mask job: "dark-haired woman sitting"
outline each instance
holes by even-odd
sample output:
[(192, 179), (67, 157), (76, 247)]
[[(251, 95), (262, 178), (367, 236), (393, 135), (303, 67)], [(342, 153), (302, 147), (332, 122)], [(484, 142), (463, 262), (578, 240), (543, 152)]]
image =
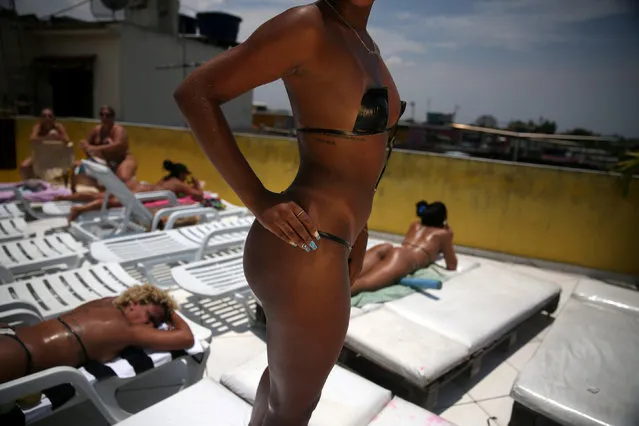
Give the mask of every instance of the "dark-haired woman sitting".
[(401, 247), (396, 247), (389, 243), (381, 244), (373, 247), (366, 252), (361, 272), (351, 284), (351, 295), (364, 291), (374, 291), (393, 284), (405, 276), (430, 265), (440, 253), (443, 254), (448, 270), (457, 270), (457, 258), (453, 246), (453, 232), (447, 223), (447, 210), (445, 205), (439, 201), (429, 204), (424, 201), (420, 201), (416, 205), (418, 219), (410, 225)]

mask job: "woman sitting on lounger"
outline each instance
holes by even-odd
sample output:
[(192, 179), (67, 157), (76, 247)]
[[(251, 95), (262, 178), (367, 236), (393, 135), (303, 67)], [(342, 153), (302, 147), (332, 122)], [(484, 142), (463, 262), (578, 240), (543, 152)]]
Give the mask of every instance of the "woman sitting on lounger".
[[(142, 183), (132, 180), (126, 183), (127, 187), (134, 193), (167, 190), (173, 192), (179, 198), (190, 196), (192, 198), (197, 201), (203, 200), (203, 192), (200, 187), (197, 179), (193, 177), (191, 173), (185, 165), (180, 163), (174, 163), (166, 159), (163, 164), (164, 169), (170, 173), (155, 184)], [(69, 222), (73, 221), (81, 214), (88, 211), (99, 210), (101, 209), (105, 193), (101, 192), (98, 193), (74, 193), (69, 195), (59, 196), (54, 198), (55, 201), (85, 201), (87, 204), (72, 207), (71, 212), (68, 218)], [(108, 208), (122, 206), (115, 197), (111, 197), (108, 204)]]
[[(114, 359), (128, 346), (132, 346), (161, 351), (184, 350), (194, 345), (194, 338), (188, 325), (175, 311), (178, 305), (168, 293), (148, 284), (132, 287), (116, 298), (105, 298), (87, 303), (57, 318), (41, 322), (37, 325), (14, 328), (0, 324), (0, 384), (40, 371), (57, 366), (81, 367), (91, 360), (99, 362), (107, 362)], [(168, 331), (156, 329), (162, 322), (172, 326)]]
[(454, 271), (457, 267), (457, 259), (453, 246), (453, 231), (447, 224), (447, 208), (441, 201), (430, 204), (420, 200), (417, 204), (417, 216), (421, 218), (411, 224), (405, 237), (401, 247), (396, 247), (389, 243), (381, 244), (373, 247), (366, 252), (361, 272), (353, 282), (351, 288), (351, 295), (364, 291), (374, 291), (398, 282), (403, 277), (427, 266), (434, 262), (438, 254), (442, 253), (446, 262), (447, 269)]

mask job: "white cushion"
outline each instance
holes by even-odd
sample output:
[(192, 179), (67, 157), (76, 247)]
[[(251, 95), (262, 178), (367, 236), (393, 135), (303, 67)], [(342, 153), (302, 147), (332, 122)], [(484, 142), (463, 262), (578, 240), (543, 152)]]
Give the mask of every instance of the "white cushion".
[[(391, 392), (336, 365), (329, 375), (322, 392), (320, 401), (312, 416), (309, 426), (363, 426), (368, 424), (381, 410), (391, 398)], [(264, 352), (222, 376), (221, 382), (235, 393), (250, 403), (254, 402), (259, 381), (264, 370), (267, 365), (267, 356)]]
[(573, 293), (573, 297), (594, 303), (606, 305), (635, 314), (639, 314), (639, 292), (587, 278), (580, 280)]
[(511, 393), (513, 398), (525, 406), (561, 424), (586, 426), (617, 425), (638, 425), (639, 382), (636, 371), (639, 364), (639, 317), (610, 307), (591, 304), (572, 299), (567, 303), (538, 350), (519, 375)]
[(132, 416), (117, 424), (123, 426), (147, 426), (151, 425), (164, 426), (248, 426), (252, 410), (251, 406), (218, 383), (206, 378), (180, 392)]
[(384, 409), (370, 424), (372, 426), (436, 426), (454, 426), (453, 424), (434, 414), (416, 405), (406, 401), (398, 397), (394, 397), (387, 405)]
[(462, 345), (443, 336), (435, 331), (411, 321), (383, 307), (351, 319), (346, 339), (347, 346), (368, 359), (383, 367), (404, 377), (412, 383), (420, 386), (424, 386), (462, 362), (469, 354), (468, 350)]
[(561, 289), (557, 284), (543, 281), (485, 263), (480, 267), (461, 275), (456, 276), (445, 282), (442, 289), (417, 293), (398, 300), (387, 303), (384, 307), (410, 320), (436, 331), (442, 335), (463, 345), (472, 353), (486, 346), (525, 319), (554, 297), (559, 294)]

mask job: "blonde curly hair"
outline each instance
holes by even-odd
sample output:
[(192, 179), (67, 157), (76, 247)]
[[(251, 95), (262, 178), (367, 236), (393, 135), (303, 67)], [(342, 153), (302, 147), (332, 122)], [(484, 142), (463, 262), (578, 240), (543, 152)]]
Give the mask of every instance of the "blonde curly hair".
[(178, 310), (178, 305), (174, 298), (166, 291), (147, 283), (144, 284), (132, 286), (113, 300), (113, 304), (118, 307), (125, 307), (130, 304), (135, 303), (143, 305), (152, 304), (160, 306), (164, 309), (166, 320), (170, 319), (172, 313)]

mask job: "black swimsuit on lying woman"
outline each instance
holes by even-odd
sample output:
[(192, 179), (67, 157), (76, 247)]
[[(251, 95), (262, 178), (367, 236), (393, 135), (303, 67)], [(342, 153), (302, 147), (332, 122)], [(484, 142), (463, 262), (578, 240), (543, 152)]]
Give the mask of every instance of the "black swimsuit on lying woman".
[[(375, 191), (384, 173), (395, 142), (398, 127), (397, 123), (388, 128), (389, 111), (388, 90), (386, 87), (368, 89), (362, 98), (358, 115), (353, 130), (349, 131), (333, 129), (315, 128), (298, 128), (296, 132), (326, 134), (342, 136), (366, 136), (389, 132), (389, 138), (387, 144), (387, 155), (381, 172), (375, 185)], [(334, 241), (347, 247), (350, 252), (352, 246), (343, 239), (332, 234), (318, 231), (321, 237)], [(406, 102), (402, 100), (399, 118), (403, 115), (406, 107)]]

